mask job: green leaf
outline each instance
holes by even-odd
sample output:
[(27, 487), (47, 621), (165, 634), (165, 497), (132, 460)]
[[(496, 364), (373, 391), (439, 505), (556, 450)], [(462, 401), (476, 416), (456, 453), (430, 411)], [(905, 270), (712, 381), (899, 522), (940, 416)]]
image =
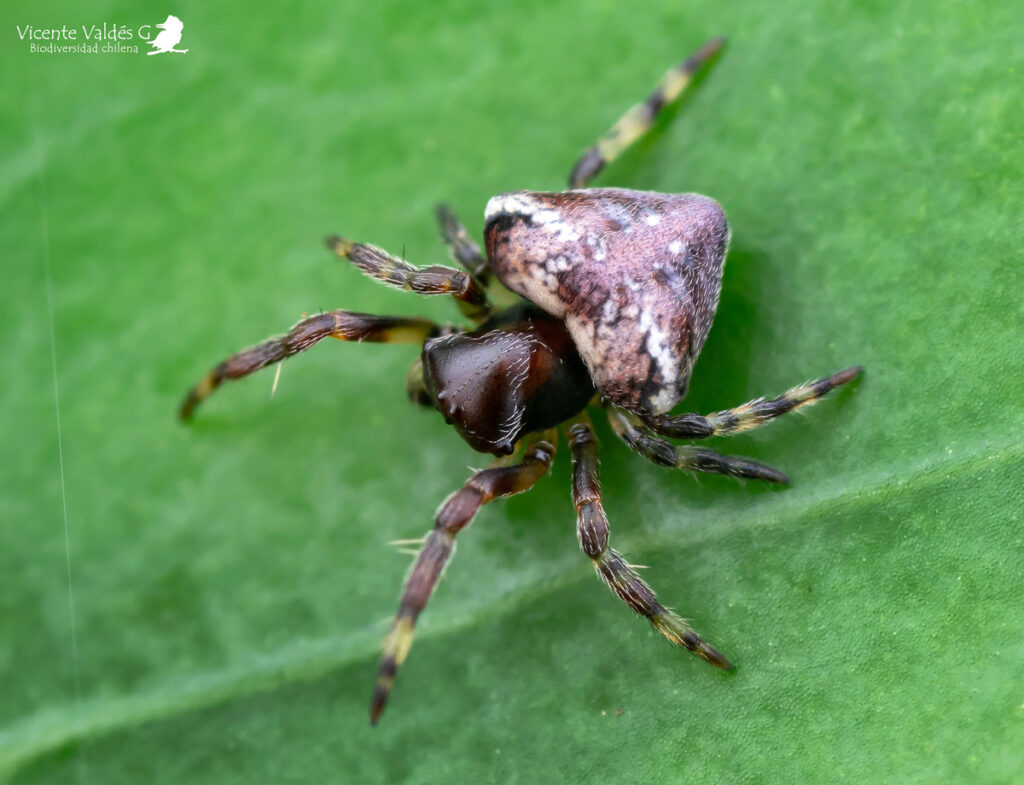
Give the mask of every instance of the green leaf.
[[(1022, 576), (1024, 313), (1022, 85), (1024, 22), (1017, 3), (647, 3), (627, 11), (619, 4), (313, 3), (270, 9), (236, 2), (179, 6), (188, 55), (30, 54), (15, 25), (155, 24), (168, 10), (48, 1), (0, 13), (2, 247), (6, 250), (0, 324), (6, 358), (0, 425), (0, 777), (16, 782), (780, 782), (1014, 782), (1024, 767), (1024, 584)], [(188, 429), (173, 418), (181, 393), (217, 360), (323, 307), (454, 319), (451, 304), (382, 289), (329, 257), (320, 238), (337, 230), (427, 263), (444, 259), (431, 208), (447, 199), (478, 236), (487, 197), (507, 189), (560, 189), (575, 157), (648, 89), (667, 66), (718, 33), (730, 35), (729, 49), (675, 115), (603, 173), (598, 184), (711, 194), (726, 207), (734, 231), (721, 305), (685, 407), (710, 412), (860, 362), (866, 377), (800, 416), (713, 446), (777, 465), (795, 480), (785, 491), (670, 473), (629, 454), (604, 426), (602, 473), (614, 544), (739, 670), (730, 678), (666, 644), (602, 587), (576, 546), (566, 450), (534, 492), (482, 510), (430, 605), (381, 725), (371, 730), (366, 714), (378, 653), (408, 561), (385, 543), (425, 532), (438, 503), (486, 458), (471, 452), (435, 413), (407, 405), (402, 382), (413, 348), (332, 343), (286, 363), (274, 398), (271, 372), (223, 389)]]

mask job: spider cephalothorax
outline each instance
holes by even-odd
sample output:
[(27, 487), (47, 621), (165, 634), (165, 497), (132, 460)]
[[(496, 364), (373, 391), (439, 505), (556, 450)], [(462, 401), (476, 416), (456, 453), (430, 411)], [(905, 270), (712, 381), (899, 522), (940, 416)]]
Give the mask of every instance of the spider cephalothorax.
[[(720, 668), (732, 665), (663, 604), (627, 561), (609, 547), (609, 529), (599, 490), (597, 444), (586, 409), (591, 402), (604, 406), (614, 431), (627, 446), (661, 466), (787, 483), (786, 475), (761, 463), (694, 446), (676, 446), (665, 438), (698, 439), (749, 429), (815, 400), (858, 375), (857, 367), (794, 388), (772, 400), (761, 399), (708, 415), (667, 413), (682, 399), (717, 306), (730, 229), (718, 203), (698, 194), (672, 195), (611, 188), (587, 189), (589, 180), (651, 126), (659, 110), (678, 96), (697, 69), (722, 47), (718, 39), (667, 72), (653, 95), (633, 108), (578, 161), (570, 176), (570, 191), (555, 193), (520, 191), (492, 197), (485, 212), (486, 257), (447, 207), (438, 209), (443, 235), (464, 271), (442, 266), (418, 268), (373, 246), (330, 237), (329, 248), (381, 282), (421, 294), (450, 294), (476, 329), (443, 327), (428, 320), (334, 311), (303, 319), (282, 337), (270, 339), (219, 364), (187, 394), (179, 414), (189, 420), (198, 404), (224, 381), (239, 378), (311, 347), (323, 338), (421, 345), (421, 354), (409, 370), (406, 387), (413, 401), (436, 408), (473, 449), (500, 457), (445, 500), (412, 568), (386, 644), (371, 705), (371, 720), (376, 723), (411, 644), (413, 628), (454, 549), (455, 536), (487, 501), (526, 491), (551, 467), (560, 425), (567, 435), (574, 465), (572, 494), (580, 546), (613, 592), (671, 641)], [(486, 293), (492, 277), (528, 301), (504, 310), (492, 307)]]

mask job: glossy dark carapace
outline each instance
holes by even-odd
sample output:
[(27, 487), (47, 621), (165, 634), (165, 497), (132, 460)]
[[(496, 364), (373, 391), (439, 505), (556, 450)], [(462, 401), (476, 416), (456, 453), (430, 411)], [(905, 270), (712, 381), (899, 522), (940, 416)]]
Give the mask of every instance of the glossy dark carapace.
[[(377, 723), (412, 641), (414, 627), (453, 552), (455, 538), (485, 502), (528, 490), (552, 466), (560, 427), (567, 438), (573, 461), (572, 498), (581, 548), (610, 590), (669, 640), (721, 669), (733, 666), (660, 601), (632, 566), (609, 545), (609, 527), (599, 487), (597, 441), (586, 409), (592, 404), (602, 407), (615, 434), (633, 451), (662, 466), (781, 483), (789, 481), (782, 472), (750, 459), (724, 455), (700, 446), (673, 444), (670, 439), (701, 439), (750, 429), (812, 402), (858, 375), (856, 367), (793, 388), (782, 395), (705, 415), (669, 413), (685, 395), (693, 367), (710, 329), (718, 300), (729, 235), (725, 214), (715, 200), (696, 194), (665, 194), (613, 188), (587, 189), (590, 179), (651, 127), (660, 110), (678, 97), (701, 66), (718, 53), (723, 41), (715, 39), (667, 72), (653, 93), (626, 113), (573, 167), (567, 192), (514, 191), (491, 198), (485, 212), (485, 254), (446, 206), (438, 210), (443, 235), (461, 269), (444, 266), (417, 267), (377, 247), (331, 236), (327, 246), (377, 281), (422, 295), (450, 295), (473, 327), (443, 326), (423, 318), (385, 317), (337, 309), (301, 320), (286, 335), (268, 340), (221, 362), (188, 392), (179, 412), (184, 420), (224, 381), (238, 379), (305, 350), (327, 337), (347, 341), (415, 344), (422, 350), (408, 371), (406, 386), (412, 401), (437, 409), (474, 450), (499, 456), (488, 468), (478, 471), (440, 506), (434, 526), (422, 541), (384, 648), (371, 703), (371, 721)], [(488, 291), (501, 285), (525, 299), (504, 310), (493, 306)]]
[(590, 378), (563, 322), (534, 306), (522, 305), (499, 312), (473, 332), (454, 333), (426, 340), (422, 353), (424, 389), (446, 419), (475, 450), (503, 455), (511, 454), (522, 435), (555, 427), (583, 410), (596, 393)]

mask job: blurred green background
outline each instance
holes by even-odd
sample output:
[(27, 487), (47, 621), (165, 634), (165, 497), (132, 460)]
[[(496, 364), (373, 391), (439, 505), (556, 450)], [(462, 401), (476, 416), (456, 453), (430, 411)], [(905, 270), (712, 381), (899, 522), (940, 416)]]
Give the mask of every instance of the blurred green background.
[[(1024, 770), (1024, 583), (1022, 577), (1024, 246), (1024, 20), (1018, 2), (652, 2), (627, 10), (615, 2), (419, 3), (79, 3), (46, 1), (0, 7), (0, 192), (4, 257), (0, 321), (7, 370), (0, 391), (0, 778), (16, 782), (618, 782), (814, 783), (1019, 782)], [(331, 258), (320, 239), (335, 230), (431, 264), (446, 258), (431, 217), (434, 203), (448, 199), (477, 236), (487, 197), (513, 188), (560, 189), (575, 157), (652, 86), (664, 69), (713, 35), (726, 33), (730, 48), (673, 118), (607, 170), (596, 184), (713, 194), (727, 209), (734, 232), (720, 309), (685, 408), (709, 412), (859, 362), (867, 376), (808, 413), (715, 446), (777, 465), (795, 480), (788, 490), (669, 473), (628, 453), (602, 424), (603, 476), (614, 541), (675, 607), (740, 667), (731, 678), (670, 647), (602, 588), (576, 546), (566, 450), (534, 492), (483, 510), (426, 613), (382, 726), (371, 730), (365, 717), (379, 649), (408, 561), (385, 543), (425, 532), (438, 503), (482, 462), (435, 413), (409, 406), (402, 385), (414, 348), (330, 343), (288, 363), (271, 400), (271, 372), (223, 390), (188, 429), (173, 418), (180, 394), (216, 361), (323, 307), (454, 319), (452, 304), (383, 289)], [(154, 24), (171, 12), (182, 18), (188, 55), (30, 55), (15, 25)]]

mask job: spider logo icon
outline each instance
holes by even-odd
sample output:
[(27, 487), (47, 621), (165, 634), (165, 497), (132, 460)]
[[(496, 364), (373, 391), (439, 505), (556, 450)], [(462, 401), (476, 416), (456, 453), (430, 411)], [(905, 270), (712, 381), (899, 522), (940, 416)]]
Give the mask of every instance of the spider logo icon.
[(153, 55), (163, 53), (187, 53), (189, 49), (178, 49), (174, 48), (182, 39), (183, 22), (177, 17), (173, 15), (168, 15), (167, 19), (162, 23), (155, 26), (163, 30), (148, 44), (154, 49), (146, 54)]

